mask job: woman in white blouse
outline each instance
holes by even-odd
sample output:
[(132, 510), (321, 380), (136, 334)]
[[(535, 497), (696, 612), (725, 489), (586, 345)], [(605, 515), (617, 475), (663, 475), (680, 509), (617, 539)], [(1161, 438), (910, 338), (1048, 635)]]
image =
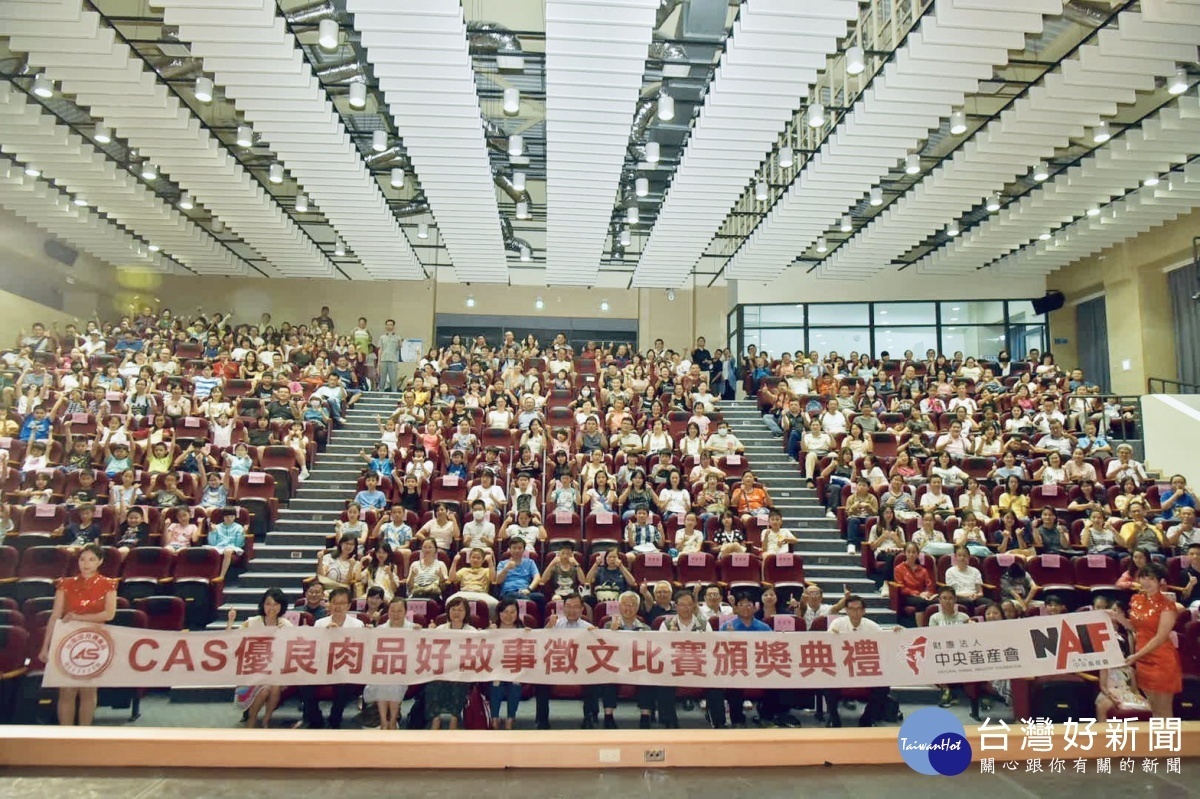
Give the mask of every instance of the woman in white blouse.
[(1044, 485), (1066, 485), (1068, 481), (1061, 453), (1056, 450), (1049, 453), (1042, 467), (1035, 472), (1033, 476), (1035, 480), (1039, 481)]
[(689, 423), (687, 426), (685, 436), (678, 440), (678, 445), (679, 451), (682, 457), (686, 458), (688, 457), (699, 458), (703, 450), (704, 441), (700, 434), (699, 426), (695, 423)]
[(643, 444), (646, 452), (651, 453), (663, 452), (664, 450), (669, 451), (673, 449), (673, 440), (667, 431), (665, 422), (661, 418), (654, 421), (652, 429), (646, 433), (643, 439)]
[(676, 469), (669, 472), (667, 485), (659, 493), (656, 503), (664, 516), (689, 513), (691, 506), (691, 499), (690, 492), (684, 487), (682, 475)]

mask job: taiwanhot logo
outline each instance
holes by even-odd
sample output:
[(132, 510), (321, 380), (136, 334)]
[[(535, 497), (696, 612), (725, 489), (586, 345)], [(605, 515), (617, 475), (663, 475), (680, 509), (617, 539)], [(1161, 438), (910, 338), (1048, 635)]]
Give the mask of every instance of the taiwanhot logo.
[(933, 776), (956, 776), (968, 768), (972, 760), (973, 750), (965, 735), (965, 729), (957, 717), (949, 711), (934, 707), (920, 709), (907, 716), (899, 729), (898, 746), (905, 763), (917, 773)]

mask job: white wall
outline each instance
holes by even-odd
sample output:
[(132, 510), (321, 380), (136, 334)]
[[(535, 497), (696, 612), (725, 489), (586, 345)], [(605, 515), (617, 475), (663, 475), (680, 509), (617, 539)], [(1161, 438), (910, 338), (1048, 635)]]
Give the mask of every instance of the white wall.
[(1200, 450), (1200, 395), (1159, 395), (1143, 395), (1141, 403), (1147, 466), (1167, 476), (1178, 473), (1187, 476), (1193, 483), (1200, 479), (1200, 473), (1197, 469), (1197, 454)]

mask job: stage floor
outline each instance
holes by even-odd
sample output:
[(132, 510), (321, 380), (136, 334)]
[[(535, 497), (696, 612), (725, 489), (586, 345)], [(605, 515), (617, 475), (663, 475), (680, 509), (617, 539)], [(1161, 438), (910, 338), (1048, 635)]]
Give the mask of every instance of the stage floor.
[[(485, 796), (489, 799), (636, 799), (643, 797), (658, 799), (792, 799), (800, 794), (828, 799), (853, 799), (885, 796), (889, 799), (927, 799), (938, 794), (1060, 798), (1067, 792), (1095, 799), (1128, 799), (1135, 796), (1166, 798), (1197, 796), (1200, 760), (1184, 760), (1181, 775), (1142, 774), (1140, 764), (1136, 773), (1050, 775), (999, 771), (994, 775), (978, 773), (977, 767), (942, 783), (899, 766), (865, 766), (753, 769), (703, 769), (588, 771), (525, 771), (521, 772), (467, 771), (343, 772), (266, 769), (258, 771), (131, 769), (92, 770), (48, 769), (7, 769), (0, 773), (0, 795), (12, 799), (179, 799), (219, 799), (250, 796), (259, 799), (328, 799), (332, 796)], [(337, 750), (330, 750), (328, 757), (337, 760)]]

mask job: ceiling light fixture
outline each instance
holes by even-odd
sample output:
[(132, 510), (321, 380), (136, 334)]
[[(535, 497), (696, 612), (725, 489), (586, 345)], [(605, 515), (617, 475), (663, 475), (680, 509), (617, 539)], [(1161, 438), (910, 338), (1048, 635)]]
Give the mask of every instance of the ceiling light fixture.
[(1046, 164), (1042, 163), (1034, 167), (1032, 171), (1032, 179), (1037, 182), (1042, 182), (1048, 179), (1050, 173)]
[(824, 253), (828, 251), (826, 237), (822, 236), (817, 238), (816, 245), (816, 253)]
[(650, 141), (645, 144), (645, 160), (650, 163), (658, 163), (660, 159), (660, 146), (658, 142)]
[(639, 224), (639, 208), (635, 205), (630, 205), (626, 210), (626, 221), (630, 226)]
[(607, 299), (603, 299), (600, 304), (600, 311), (607, 313), (610, 309), (610, 305)]
[(674, 289), (667, 289), (666, 296), (668, 301), (673, 302), (676, 300), (676, 293)]
[(1142, 185), (1149, 187), (1157, 186), (1160, 182), (1160, 177), (1156, 174), (1152, 174), (1145, 178)]
[(520, 262), (531, 262), (531, 249), (527, 246), (520, 246)]
[(960, 234), (960, 230), (957, 222), (952, 222), (947, 226), (946, 232), (949, 237), (955, 237)]
[(965, 113), (961, 110), (956, 110), (952, 112), (950, 119), (950, 133), (953, 135), (960, 135), (966, 132), (967, 126)]
[(346, 255), (346, 251), (345, 246), (343, 242), (340, 238), (335, 238), (334, 252), (335, 256), (341, 257)]
[(336, 20), (327, 18), (320, 21), (318, 29), (318, 43), (320, 47), (326, 50), (334, 50), (339, 46), (340, 32), (339, 26)]
[(840, 231), (844, 233), (848, 233), (852, 231), (852, 218), (848, 215), (844, 215), (841, 220), (840, 227)]
[(1189, 78), (1186, 68), (1179, 67), (1168, 81), (1167, 86), (1168, 92), (1172, 95), (1180, 95), (1187, 91)]
[(390, 176), (390, 184), (392, 188), (398, 189), (402, 189), (405, 187), (406, 179), (406, 174), (402, 168), (392, 168)]
[(1111, 138), (1111, 131), (1107, 121), (1101, 121), (1097, 127), (1093, 129), (1092, 140), (1093, 142), (1099, 144), (1106, 142)]
[(225, 226), (222, 220), (214, 218), (211, 222), (211, 228), (213, 233), (218, 234), (224, 232)]
[(904, 171), (907, 175), (915, 175), (919, 173), (921, 168), (920, 163), (920, 158), (918, 154), (913, 153), (906, 155)]
[(519, 192), (524, 192), (526, 189), (526, 173), (519, 171), (513, 171), (512, 184), (514, 189)]
[(635, 181), (635, 196), (639, 197), (639, 198), (648, 196), (649, 191), (649, 186), (648, 179), (644, 177), (638, 177)]
[(985, 207), (987, 211), (993, 213), (999, 210), (1001, 206), (1001, 202), (999, 196), (994, 195), (989, 197)]
[(861, 73), (865, 70), (865, 58), (863, 48), (857, 45), (854, 45), (846, 50), (846, 70), (849, 75), (857, 75)]
[(465, 303), (467, 308), (471, 308), (475, 307), (476, 302), (473, 295), (469, 295), (466, 299)]
[(284, 177), (282, 164), (276, 163), (272, 163), (269, 167), (268, 181), (274, 184), (279, 184), (283, 182)]
[(531, 215), (528, 201), (523, 200), (516, 203), (516, 215), (518, 219), (525, 220), (529, 219)]
[(371, 149), (375, 152), (382, 152), (386, 150), (388, 146), (388, 135), (387, 130), (379, 129), (372, 132), (372, 138)]
[(535, 298), (535, 309), (540, 310), (544, 309), (544, 301), (543, 297), (539, 296)]
[(210, 103), (213, 99), (214, 86), (213, 82), (210, 78), (203, 76), (199, 76), (196, 80), (193, 90), (193, 95), (197, 101), (205, 104)]
[(155, 167), (148, 161), (142, 165), (140, 175), (146, 181), (154, 181), (157, 177), (157, 173)]
[(824, 105), (819, 102), (814, 102), (809, 105), (806, 114), (806, 120), (809, 127), (814, 128), (822, 127), (826, 122)]
[(622, 247), (629, 247), (631, 243), (631, 231), (627, 228), (621, 230), (619, 237), (619, 242)]
[(503, 96), (502, 105), (503, 111), (506, 115), (513, 116), (519, 112), (520, 108), (520, 92), (518, 87), (508, 87), (503, 90)]
[(54, 82), (49, 78), (43, 74), (39, 74), (34, 79), (32, 87), (32, 92), (37, 96), (44, 99), (48, 99), (54, 96)]
[(657, 112), (658, 119), (665, 121), (670, 121), (674, 119), (675, 115), (675, 102), (673, 97), (664, 91), (661, 91), (658, 99)]
[(33, 177), (35, 178), (40, 177), (41, 173), (40, 169), (35, 166), (31, 164), (27, 164), (24, 169), (24, 174), (27, 176)]
[(109, 144), (112, 140), (111, 134), (107, 127), (101, 123), (97, 122), (94, 128), (93, 134), (93, 138), (96, 143), (103, 144)]
[(360, 81), (355, 81), (350, 84), (349, 89), (349, 103), (351, 107), (358, 109), (364, 108), (367, 100), (367, 89), (366, 84)]
[(80, 195), (76, 195), (73, 199), (73, 205), (80, 207), (86, 207), (88, 203), (86, 199)]
[(524, 151), (524, 147), (523, 136), (519, 134), (512, 134), (508, 140), (508, 153), (510, 157), (520, 157)]
[(418, 239), (428, 239), (429, 235), (429, 227), (427, 223), (422, 222), (418, 224), (418, 231), (417, 235)]
[(295, 210), (300, 213), (307, 213), (309, 210), (309, 204), (307, 196), (302, 193), (296, 195), (295, 200)]
[(192, 210), (194, 207), (194, 203), (190, 194), (186, 191), (181, 193), (178, 203), (178, 207), (183, 210)]
[(1040, 234), (1038, 238), (1041, 241), (1046, 241), (1052, 239), (1052, 234), (1048, 231)]
[(1086, 211), (1086, 216), (1090, 217), (1094, 217), (1099, 215), (1101, 211), (1098, 206), (1090, 206)]
[(235, 142), (238, 146), (245, 147), (251, 147), (253, 144), (253, 131), (251, 127), (247, 125), (242, 125), (237, 127), (236, 132)]
[(765, 202), (768, 198), (768, 186), (766, 180), (758, 180), (755, 184), (755, 199), (760, 202)]
[(779, 151), (778, 163), (781, 168), (790, 168), (795, 164), (794, 155), (794, 151), (792, 147), (788, 146), (783, 146)]
[(159, 252), (161, 248), (155, 244), (149, 244), (147, 248), (150, 253), (154, 253)]
[(883, 201), (882, 191), (881, 187), (876, 187), (871, 189), (869, 197), (869, 204), (872, 206), (878, 206), (882, 205)]

